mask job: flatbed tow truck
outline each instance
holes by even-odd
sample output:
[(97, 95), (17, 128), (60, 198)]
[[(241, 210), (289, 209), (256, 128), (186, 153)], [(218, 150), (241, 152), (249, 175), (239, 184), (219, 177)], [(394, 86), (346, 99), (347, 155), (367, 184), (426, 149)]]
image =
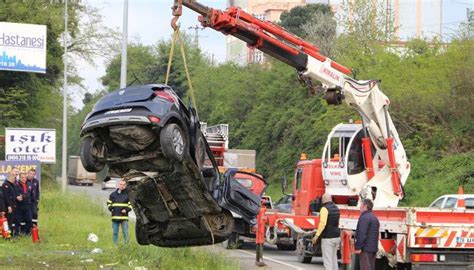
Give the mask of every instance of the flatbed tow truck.
[(293, 203), (294, 213), (267, 213), (264, 218), (267, 228), (288, 227), (296, 241), (298, 260), (309, 263), (315, 253), (310, 244), (310, 239), (318, 225), (318, 201), (325, 192), (331, 194), (341, 211), (341, 256), (343, 267), (350, 267), (354, 254), (352, 239), (360, 213), (357, 206), (362, 198), (371, 198), (374, 202), (374, 212), (380, 221), (380, 237), (378, 258), (385, 258), (377, 269), (394, 267), (419, 269), (442, 268), (465, 269), (474, 263), (474, 210), (452, 210), (409, 207), (398, 207), (398, 203), (404, 196), (403, 188), (411, 168), (395, 127), (388, 111), (390, 102), (380, 89), (378, 80), (357, 80), (351, 77), (350, 69), (320, 54), (317, 47), (295, 36), (276, 24), (258, 19), (238, 7), (233, 6), (224, 11), (205, 6), (193, 0), (174, 0), (172, 25), (174, 29), (184, 6), (200, 14), (199, 19), (202, 25), (244, 41), (250, 47), (261, 51), (296, 69), (300, 79), (313, 88), (317, 80), (325, 90), (325, 98), (328, 104), (337, 105), (345, 103), (359, 113), (362, 119), (362, 124), (343, 124), (336, 126), (329, 135), (322, 158), (310, 160), (303, 158), (296, 165), (293, 193), (295, 199)]

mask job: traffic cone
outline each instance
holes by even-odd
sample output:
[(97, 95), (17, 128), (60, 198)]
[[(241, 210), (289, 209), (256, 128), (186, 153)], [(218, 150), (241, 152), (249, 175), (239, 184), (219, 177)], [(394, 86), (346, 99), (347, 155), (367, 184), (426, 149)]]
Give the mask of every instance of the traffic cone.
[(458, 208), (463, 209), (465, 209), (465, 205), (464, 194), (463, 186), (461, 184), (458, 189), (458, 195), (460, 195), (458, 201)]
[(39, 243), (40, 241), (39, 236), (38, 229), (36, 225), (35, 224), (31, 230), (32, 239), (33, 243)]

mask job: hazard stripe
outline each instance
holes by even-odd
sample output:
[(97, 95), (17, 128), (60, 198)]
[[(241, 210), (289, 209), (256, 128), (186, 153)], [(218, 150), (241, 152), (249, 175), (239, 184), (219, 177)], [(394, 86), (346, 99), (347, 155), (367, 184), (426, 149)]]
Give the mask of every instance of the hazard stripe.
[(126, 203), (114, 203), (110, 205), (113, 207), (127, 207), (130, 205)]
[(449, 235), (449, 236), (444, 245), (444, 247), (450, 247), (453, 240), (456, 235), (456, 231), (452, 231)]
[(437, 234), (440, 229), (432, 229), (424, 236), (429, 237), (433, 237)]
[(112, 216), (112, 219), (124, 220), (128, 220), (128, 216)]
[[(468, 231), (462, 231), (461, 236), (462, 237), (466, 237), (468, 235)], [(456, 247), (460, 247), (464, 244), (461, 243), (458, 243), (457, 242)]]
[[(469, 248), (474, 247), (474, 243), (467, 243), (463, 246), (466, 247), (471, 247)], [(469, 237), (472, 238), (474, 237), (474, 231), (472, 232), (471, 232)]]
[(415, 236), (418, 236), (424, 231), (426, 230), (422, 228), (418, 228), (415, 234)]

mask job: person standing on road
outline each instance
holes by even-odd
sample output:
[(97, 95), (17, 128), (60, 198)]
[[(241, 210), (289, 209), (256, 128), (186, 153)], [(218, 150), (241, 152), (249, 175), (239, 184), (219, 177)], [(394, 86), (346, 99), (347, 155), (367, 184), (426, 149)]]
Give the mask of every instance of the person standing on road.
[(321, 247), (322, 251), (324, 268), (327, 270), (338, 270), (337, 252), (340, 241), (340, 235), (339, 224), (340, 212), (338, 207), (334, 203), (330, 194), (326, 193), (322, 197), (322, 206), (320, 212), (320, 219), (318, 227), (317, 232), (312, 241), (313, 246), (315, 246), (319, 238), (321, 238)]
[(37, 227), (38, 221), (38, 206), (40, 198), (39, 182), (36, 178), (36, 170), (33, 168), (28, 171), (28, 174), (27, 179), (32, 188), (31, 205), (32, 224)]
[(32, 207), (32, 196), (33, 192), (31, 183), (27, 181), (27, 173), (20, 173), (20, 181), (18, 184), (19, 192), (22, 198), (22, 200), (18, 202), (17, 213), (15, 216), (17, 219), (16, 224), (20, 226), (18, 230), (22, 235), (28, 235), (31, 233), (32, 219), (31, 209)]
[(375, 268), (376, 253), (378, 249), (379, 235), (379, 228), (380, 226), (378, 218), (374, 215), (372, 211), (373, 207), (373, 202), (369, 199), (364, 199), (361, 203), (360, 209), (361, 213), (357, 224), (355, 240), (355, 245), (356, 253), (360, 253), (360, 270), (374, 270)]
[(18, 173), (18, 168), (13, 168), (8, 176), (6, 181), (2, 185), (5, 206), (6, 208), (6, 215), (9, 227), (11, 231), (13, 236), (18, 235), (18, 231), (19, 227), (16, 226), (16, 216), (15, 218), (17, 207), (17, 203), (23, 199), (19, 191), (18, 187), (16, 183), (16, 177)]
[(116, 245), (118, 242), (119, 227), (122, 227), (123, 238), (125, 243), (128, 243), (128, 214), (132, 209), (131, 205), (126, 188), (126, 180), (120, 180), (117, 185), (117, 189), (111, 193), (107, 202), (108, 209), (111, 211), (112, 217), (113, 241)]

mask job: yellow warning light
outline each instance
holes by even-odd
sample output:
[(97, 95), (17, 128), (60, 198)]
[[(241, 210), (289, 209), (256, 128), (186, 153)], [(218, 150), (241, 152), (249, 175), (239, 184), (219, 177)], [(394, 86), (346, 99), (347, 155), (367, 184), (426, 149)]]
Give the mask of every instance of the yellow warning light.
[(307, 154), (305, 153), (301, 153), (300, 156), (300, 160), (307, 160)]

